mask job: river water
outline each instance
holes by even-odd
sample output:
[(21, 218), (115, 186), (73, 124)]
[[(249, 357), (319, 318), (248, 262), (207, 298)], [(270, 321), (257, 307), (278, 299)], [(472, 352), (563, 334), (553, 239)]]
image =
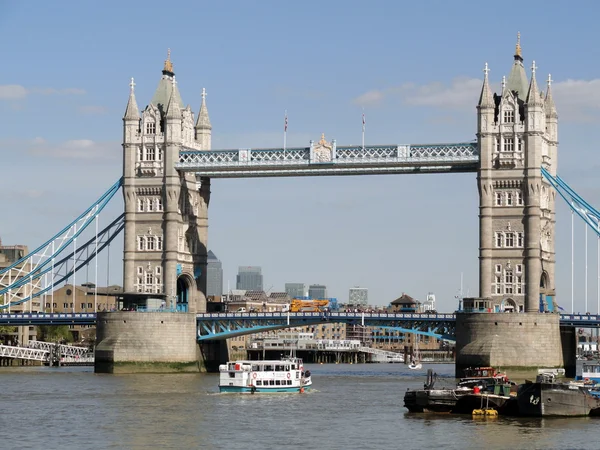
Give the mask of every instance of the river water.
[(417, 374), (401, 364), (370, 364), (366, 365), (307, 365), (313, 375), (313, 391), (303, 394), (240, 395), (218, 393), (217, 374), (97, 375), (90, 368), (0, 367), (2, 410), (0, 417), (0, 447), (6, 449), (245, 449), (400, 449), (555, 449), (574, 448), (597, 449), (600, 418), (548, 419), (499, 419), (474, 420), (469, 416), (408, 414), (402, 404), (405, 389), (422, 387), (427, 367), (431, 367), (450, 383), (454, 365), (427, 365)]

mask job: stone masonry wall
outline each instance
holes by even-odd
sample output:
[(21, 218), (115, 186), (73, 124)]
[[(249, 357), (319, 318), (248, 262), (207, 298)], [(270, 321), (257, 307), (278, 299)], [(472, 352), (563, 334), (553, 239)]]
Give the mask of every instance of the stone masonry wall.
[(196, 340), (196, 318), (194, 313), (152, 313), (130, 312), (107, 312), (98, 314), (96, 334), (95, 372), (115, 373), (136, 372), (165, 372), (198, 371), (198, 348)]
[(555, 314), (533, 313), (493, 313), (489, 314), (473, 313), (458, 313), (456, 324), (456, 375), (461, 377), (463, 368), (478, 366), (490, 366), (502, 368), (549, 368), (564, 367), (562, 347), (559, 323), (559, 315)]

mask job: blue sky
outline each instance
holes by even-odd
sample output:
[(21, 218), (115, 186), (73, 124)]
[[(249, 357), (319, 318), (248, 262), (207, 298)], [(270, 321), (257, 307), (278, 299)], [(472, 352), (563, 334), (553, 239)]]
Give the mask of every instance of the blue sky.
[[(282, 146), (283, 114), (288, 109), (288, 146), (304, 146), (323, 132), (342, 146), (360, 142), (362, 107), (367, 117), (366, 144), (449, 142), (469, 141), (475, 138), (476, 110), (484, 62), (488, 62), (495, 87), (511, 68), (517, 31), (521, 32), (526, 68), (535, 58), (541, 87), (550, 71), (559, 117), (559, 174), (593, 204), (600, 205), (596, 132), (600, 118), (600, 62), (592, 50), (600, 38), (596, 21), (600, 6), (592, 1), (548, 6), (546, 2), (399, 2), (395, 1), (211, 2), (23, 2), (0, 0), (0, 38), (4, 71), (0, 75), (0, 133), (2, 210), (0, 234), (4, 244), (38, 245), (60, 229), (117, 180), (121, 173), (122, 117), (127, 100), (130, 77), (135, 77), (137, 101), (142, 109), (152, 97), (169, 47), (183, 100), (197, 112), (204, 86), (213, 130), (213, 148)], [(436, 294), (440, 310), (454, 309), (462, 271), (469, 294), (477, 295), (478, 201), (475, 174), (213, 180), (210, 208), (209, 246), (223, 262), (226, 280), (233, 286), (238, 265), (262, 265), (266, 287), (281, 291), (285, 282), (324, 283), (330, 294), (345, 302), (351, 286), (368, 287), (372, 303), (386, 304), (404, 292), (422, 300), (430, 290)], [(562, 204), (558, 211), (558, 302), (571, 308), (570, 215)], [(583, 225), (579, 224), (576, 239), (576, 309), (583, 311)], [(590, 234), (589, 300), (596, 310), (596, 240)], [(110, 283), (121, 283), (119, 244), (111, 252)], [(105, 223), (117, 216), (121, 207), (120, 197), (104, 216)]]

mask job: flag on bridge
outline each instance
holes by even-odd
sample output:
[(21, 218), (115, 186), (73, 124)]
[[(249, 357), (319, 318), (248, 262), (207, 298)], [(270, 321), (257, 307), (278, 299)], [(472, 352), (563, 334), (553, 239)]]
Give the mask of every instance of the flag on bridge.
[(285, 152), (286, 146), (287, 136), (288, 120), (287, 111), (286, 109), (284, 116), (284, 143), (283, 148)]
[(363, 110), (362, 117), (362, 147), (363, 151), (365, 147), (365, 125), (366, 123), (364, 111)]

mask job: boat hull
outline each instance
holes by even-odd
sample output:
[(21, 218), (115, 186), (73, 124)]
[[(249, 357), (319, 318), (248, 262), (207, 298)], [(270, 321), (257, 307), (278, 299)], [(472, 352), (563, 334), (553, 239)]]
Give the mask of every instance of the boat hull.
[(229, 393), (252, 394), (279, 393), (299, 393), (303, 388), (305, 392), (310, 390), (311, 385), (307, 385), (302, 388), (297, 386), (293, 386), (255, 387), (255, 388), (244, 386), (219, 386), (220, 393)]
[(600, 407), (600, 400), (589, 394), (585, 389), (575, 388), (571, 388), (566, 385), (550, 383), (537, 382), (535, 383), (527, 383), (519, 386), (519, 390), (517, 396), (517, 400), (519, 411), (519, 415), (524, 416), (549, 417), (559, 417), (586, 416), (590, 415), (591, 411)]
[(425, 412), (448, 413), (452, 412), (456, 404), (459, 397), (469, 392), (451, 389), (422, 389), (424, 390), (406, 391), (404, 398), (404, 406), (411, 412)]

